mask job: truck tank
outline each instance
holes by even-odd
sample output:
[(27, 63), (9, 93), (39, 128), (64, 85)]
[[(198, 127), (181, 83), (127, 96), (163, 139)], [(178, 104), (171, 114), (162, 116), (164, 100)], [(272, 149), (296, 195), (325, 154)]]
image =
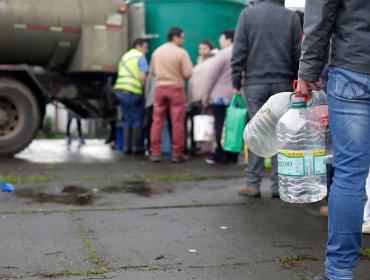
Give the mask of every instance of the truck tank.
[(20, 64), (39, 65), (51, 68), (66, 67), (66, 72), (105, 71), (114, 71), (123, 51), (127, 49), (128, 39), (127, 29), (128, 23), (123, 0), (0, 0), (0, 64)]
[(127, 51), (131, 36), (145, 34), (145, 30), (140, 30), (139, 26), (144, 26), (143, 12), (144, 6), (140, 3), (133, 4), (129, 22), (129, 8), (124, 0), (0, 0), (0, 156), (11, 156), (28, 146), (41, 126), (47, 102), (57, 101), (84, 118), (110, 119), (116, 117), (116, 109), (112, 87), (116, 75), (117, 65), (123, 53)]

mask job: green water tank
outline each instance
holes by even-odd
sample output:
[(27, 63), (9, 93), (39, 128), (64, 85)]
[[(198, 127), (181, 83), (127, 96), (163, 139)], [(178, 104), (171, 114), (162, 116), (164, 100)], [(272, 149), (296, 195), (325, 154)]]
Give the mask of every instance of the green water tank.
[(235, 28), (240, 12), (248, 5), (248, 0), (146, 0), (137, 2), (145, 2), (146, 16), (146, 31), (150, 45), (150, 54), (157, 47), (166, 42), (166, 34), (171, 27), (178, 27), (184, 30), (186, 41), (184, 47), (189, 53), (194, 63), (197, 56), (197, 46), (200, 41), (204, 39), (209, 39), (219, 49), (218, 40), (221, 31), (230, 28)]

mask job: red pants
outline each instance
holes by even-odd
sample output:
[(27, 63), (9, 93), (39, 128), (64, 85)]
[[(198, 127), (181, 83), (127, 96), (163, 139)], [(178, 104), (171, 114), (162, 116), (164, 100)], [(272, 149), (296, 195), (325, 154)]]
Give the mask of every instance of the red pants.
[(150, 149), (152, 156), (161, 156), (161, 145), (162, 131), (167, 113), (168, 109), (170, 114), (172, 130), (172, 157), (179, 157), (183, 156), (184, 144), (184, 133), (185, 103), (185, 94), (184, 89), (174, 86), (158, 86), (155, 90), (155, 94), (153, 108), (153, 120), (150, 137), (151, 143)]

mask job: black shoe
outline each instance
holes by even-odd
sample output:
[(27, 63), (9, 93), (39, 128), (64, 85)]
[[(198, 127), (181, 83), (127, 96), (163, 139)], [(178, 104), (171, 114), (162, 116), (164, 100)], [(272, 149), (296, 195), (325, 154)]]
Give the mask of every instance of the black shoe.
[(183, 156), (177, 157), (172, 157), (171, 160), (172, 163), (182, 163), (188, 161), (188, 157), (184, 155)]
[(315, 276), (313, 280), (331, 280), (325, 276)]
[(105, 144), (110, 144), (111, 142), (115, 141), (115, 138), (112, 136), (111, 136), (105, 140)]
[(272, 198), (280, 198), (280, 197), (279, 193), (274, 193), (273, 191)]

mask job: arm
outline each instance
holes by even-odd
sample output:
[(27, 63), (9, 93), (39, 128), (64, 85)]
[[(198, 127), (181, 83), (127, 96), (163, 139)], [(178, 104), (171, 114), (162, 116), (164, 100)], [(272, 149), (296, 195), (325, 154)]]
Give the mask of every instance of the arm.
[(184, 53), (182, 57), (181, 64), (183, 77), (185, 80), (189, 80), (191, 78), (193, 70), (193, 66), (189, 56), (187, 52), (185, 50)]
[(299, 18), (297, 14), (294, 14), (292, 25), (292, 32), (293, 36), (292, 47), (292, 56), (293, 68), (295, 75), (297, 75), (299, 67), (299, 61), (301, 54), (302, 33), (301, 24)]
[(218, 78), (221, 74), (224, 63), (224, 59), (222, 51), (216, 55), (209, 70), (203, 92), (203, 106), (207, 107), (209, 105), (210, 97), (212, 91), (216, 83)]
[(241, 88), (242, 74), (246, 66), (246, 62), (248, 55), (248, 40), (246, 32), (247, 28), (246, 24), (247, 25), (245, 12), (242, 12), (239, 19), (236, 30), (233, 48), (233, 53), (231, 61), (232, 69), (232, 79), (234, 91), (240, 91)]
[(140, 75), (140, 80), (143, 86), (145, 85), (145, 83), (149, 69), (148, 63), (146, 58), (144, 55), (139, 59), (138, 63)]
[(311, 0), (306, 2), (305, 22), (304, 25), (305, 37), (302, 44), (302, 54), (300, 60), (298, 75), (299, 76), (298, 87), (297, 89), (302, 92), (302, 94), (306, 95), (310, 89), (313, 90), (321, 90), (322, 84), (319, 78), (328, 51), (330, 39), (335, 21), (338, 8), (340, 4), (340, 0)]

